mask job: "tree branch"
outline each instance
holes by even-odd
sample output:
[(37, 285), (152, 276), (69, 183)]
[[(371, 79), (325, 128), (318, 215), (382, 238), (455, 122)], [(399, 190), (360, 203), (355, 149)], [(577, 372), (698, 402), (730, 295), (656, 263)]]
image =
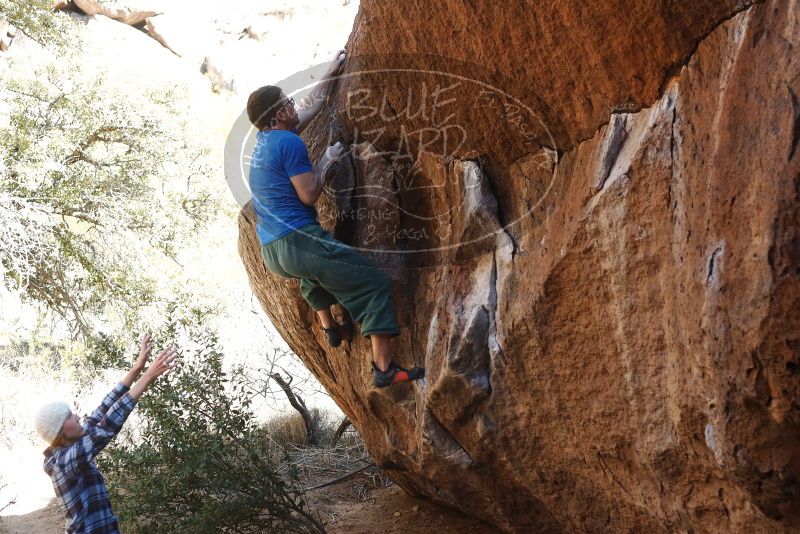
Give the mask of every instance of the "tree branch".
[(370, 463), (356, 470), (350, 472), (342, 476), (327, 482), (306, 488), (302, 490), (304, 493), (313, 490), (322, 488), (331, 485), (342, 482), (371, 467), (376, 465), (372, 463)]
[(293, 377), (289, 374), (289, 381), (285, 380), (280, 373), (273, 373), (269, 376), (274, 379), (283, 390), (292, 406), (299, 412), (305, 423), (307, 443), (314, 446), (318, 446), (316, 433), (313, 427), (313, 423), (311, 415), (304, 402), (301, 398), (296, 395), (290, 386)]
[(348, 427), (352, 425), (352, 423), (346, 415), (337, 428), (335, 432), (331, 441), (331, 448), (335, 447), (345, 431)]

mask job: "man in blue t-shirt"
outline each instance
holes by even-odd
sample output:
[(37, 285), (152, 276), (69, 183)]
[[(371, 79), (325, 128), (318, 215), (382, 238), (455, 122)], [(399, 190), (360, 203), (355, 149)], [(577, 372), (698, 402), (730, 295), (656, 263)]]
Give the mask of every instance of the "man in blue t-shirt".
[(349, 341), (354, 333), (351, 322), (340, 324), (333, 318), (330, 307), (338, 302), (361, 327), (361, 334), (371, 340), (373, 352), (373, 382), (379, 388), (424, 377), (424, 369), (420, 367), (405, 369), (393, 361), (390, 351), (390, 338), (400, 333), (391, 299), (391, 287), (389, 279), (374, 263), (351, 247), (337, 240), (318, 223), (314, 205), (322, 191), (325, 172), (329, 164), (341, 157), (345, 151), (340, 142), (330, 146), (316, 164), (311, 164), (305, 142), (298, 136), (320, 110), (333, 78), (344, 62), (345, 51), (341, 50), (316, 90), (309, 95), (310, 106), (296, 110), (293, 99), (287, 97), (279, 86), (264, 86), (253, 92), (248, 99), (247, 110), (249, 119), (258, 130), (250, 168), (249, 182), (257, 219), (257, 232), (265, 265), (272, 272), (284, 277), (299, 278), (301, 294), (318, 316), (331, 346), (338, 347), (343, 337)]

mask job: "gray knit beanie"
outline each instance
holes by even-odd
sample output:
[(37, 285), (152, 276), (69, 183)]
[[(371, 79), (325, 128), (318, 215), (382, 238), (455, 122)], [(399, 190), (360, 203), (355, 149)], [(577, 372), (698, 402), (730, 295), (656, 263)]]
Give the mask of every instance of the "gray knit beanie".
[(37, 433), (46, 441), (50, 444), (54, 441), (60, 432), (64, 422), (71, 413), (71, 409), (67, 403), (59, 401), (46, 404), (39, 409), (35, 416), (34, 422)]

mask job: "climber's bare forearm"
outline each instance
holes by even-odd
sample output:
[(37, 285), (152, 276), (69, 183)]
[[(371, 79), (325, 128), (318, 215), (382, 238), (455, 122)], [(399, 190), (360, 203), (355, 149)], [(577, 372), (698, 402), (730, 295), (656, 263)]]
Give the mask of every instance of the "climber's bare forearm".
[(298, 111), (299, 123), (296, 128), (299, 135), (304, 130), (315, 116), (320, 112), (328, 94), (332, 80), (327, 77), (331, 74), (326, 74), (326, 79), (323, 81), (302, 100), (300, 109)]
[(328, 171), (332, 163), (339, 160), (345, 152), (345, 147), (339, 140), (327, 148), (321, 155), (313, 166), (312, 171), (289, 177), (301, 202), (307, 205), (314, 205), (319, 197), (325, 185), (326, 173), (329, 180), (331, 175)]
[(300, 121), (296, 128), (298, 133), (302, 132), (305, 128), (321, 109), (329, 94), (332, 82), (341, 69), (345, 58), (346, 50), (342, 49), (337, 51), (333, 59), (318, 85), (302, 100), (298, 114)]
[(307, 205), (314, 205), (322, 192), (323, 186), (322, 180), (319, 174), (319, 162), (314, 167), (313, 172), (308, 172), (293, 176), (290, 179), (294, 187), (301, 202)]
[(314, 205), (318, 199), (321, 194), (323, 189), (323, 185), (321, 177), (317, 176), (315, 167), (315, 175), (314, 173), (316, 183), (315, 184), (315, 188), (310, 192), (308, 200), (309, 200), (308, 205)]
[[(315, 182), (312, 188), (309, 189), (310, 204), (314, 205), (321, 194), (325, 186), (326, 173), (331, 162), (323, 156), (319, 158), (313, 167), (313, 174)], [(328, 175), (328, 179), (330, 179), (330, 175)]]

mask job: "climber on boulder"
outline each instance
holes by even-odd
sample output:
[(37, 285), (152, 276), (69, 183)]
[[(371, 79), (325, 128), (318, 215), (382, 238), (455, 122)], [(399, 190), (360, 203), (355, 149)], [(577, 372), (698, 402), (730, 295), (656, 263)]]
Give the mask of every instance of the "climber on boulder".
[(383, 387), (424, 377), (424, 368), (403, 369), (392, 360), (390, 352), (390, 338), (400, 333), (391, 299), (389, 278), (372, 261), (349, 246), (337, 240), (319, 224), (314, 205), (322, 191), (325, 172), (330, 164), (343, 156), (345, 149), (339, 142), (329, 147), (317, 163), (312, 165), (305, 144), (299, 135), (320, 110), (333, 78), (344, 62), (346, 50), (340, 50), (318, 87), (308, 97), (309, 105), (296, 110), (294, 100), (287, 97), (280, 87), (267, 85), (250, 94), (247, 105), (248, 118), (258, 131), (250, 168), (249, 183), (257, 220), (257, 231), (264, 263), (270, 271), (284, 277), (299, 278), (301, 294), (318, 316), (331, 346), (337, 347), (343, 339), (350, 341), (353, 335), (353, 325), (351, 319), (340, 324), (334, 319), (330, 307), (338, 302), (361, 326), (361, 334), (371, 340), (373, 354), (373, 381), (375, 386)]

